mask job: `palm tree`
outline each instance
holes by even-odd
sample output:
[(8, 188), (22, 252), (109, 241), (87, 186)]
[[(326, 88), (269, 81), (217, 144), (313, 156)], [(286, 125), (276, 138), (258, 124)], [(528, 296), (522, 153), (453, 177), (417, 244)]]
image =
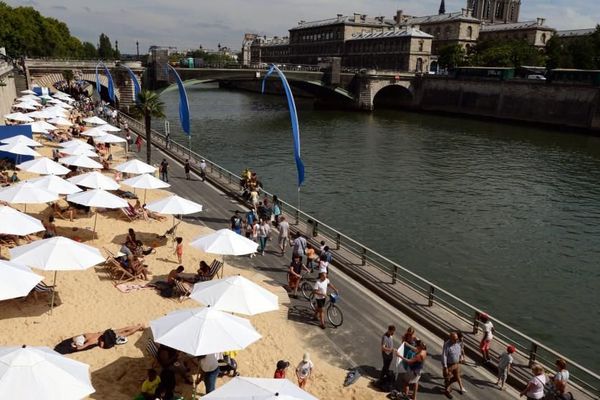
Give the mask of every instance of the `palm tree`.
[(147, 147), (147, 153), (146, 158), (148, 164), (151, 164), (151, 146), (152, 142), (151, 133), (151, 121), (152, 117), (157, 118), (164, 118), (165, 116), (163, 111), (164, 105), (160, 99), (158, 94), (152, 91), (143, 88), (138, 95), (138, 102), (137, 102), (134, 110), (138, 117), (143, 117), (144, 119)]

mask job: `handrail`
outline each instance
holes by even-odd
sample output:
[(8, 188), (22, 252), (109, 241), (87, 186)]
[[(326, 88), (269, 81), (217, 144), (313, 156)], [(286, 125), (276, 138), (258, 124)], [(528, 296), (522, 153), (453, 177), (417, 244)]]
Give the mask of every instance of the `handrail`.
[[(483, 310), (461, 299), (444, 289), (344, 234), (317, 219), (309, 214), (297, 209), (292, 205), (280, 199), (282, 203), (296, 218), (296, 224), (302, 222), (309, 226), (313, 225), (313, 231), (318, 226), (319, 234), (328, 237), (339, 248), (343, 247), (348, 251), (363, 260), (363, 266), (368, 262), (373, 266), (389, 275), (394, 283), (403, 274), (403, 281), (411, 283), (418, 293), (428, 298), (428, 307), (433, 305), (435, 300), (465, 319), (473, 322), (474, 329), (473, 333), (477, 333), (477, 318)], [(529, 355), (530, 365), (536, 360), (542, 360), (551, 365), (556, 358), (563, 358), (569, 365), (571, 373), (571, 381), (579, 384), (596, 395), (600, 395), (600, 375), (582, 366), (560, 353), (542, 344), (537, 340), (515, 329), (494, 317), (495, 328), (501, 327), (503, 330), (496, 329), (496, 335), (500, 338), (505, 338), (508, 343), (513, 343), (525, 353)], [(227, 176), (230, 184), (234, 178), (236, 184), (240, 181), (241, 177), (205, 157), (200, 155), (152, 128), (153, 138), (163, 143), (166, 148), (175, 150), (182, 155), (186, 155), (191, 158), (204, 159), (212, 171), (216, 170), (220, 177)], [(145, 134), (144, 124), (124, 113), (120, 112), (121, 117), (127, 120), (130, 127), (140, 133)], [(583, 379), (573, 372), (574, 369), (588, 375), (595, 384)], [(554, 360), (550, 360), (540, 355), (540, 350), (549, 354)], [(274, 196), (265, 190), (261, 189), (267, 196)], [(518, 342), (507, 333), (512, 334), (518, 338)]]

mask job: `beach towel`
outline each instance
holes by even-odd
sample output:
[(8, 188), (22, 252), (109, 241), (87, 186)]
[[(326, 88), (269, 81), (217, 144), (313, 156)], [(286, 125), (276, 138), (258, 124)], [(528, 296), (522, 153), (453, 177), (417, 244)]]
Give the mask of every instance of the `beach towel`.
[(151, 287), (147, 287), (143, 285), (137, 284), (126, 283), (122, 283), (115, 286), (120, 291), (124, 293), (128, 293), (144, 289), (152, 289)]

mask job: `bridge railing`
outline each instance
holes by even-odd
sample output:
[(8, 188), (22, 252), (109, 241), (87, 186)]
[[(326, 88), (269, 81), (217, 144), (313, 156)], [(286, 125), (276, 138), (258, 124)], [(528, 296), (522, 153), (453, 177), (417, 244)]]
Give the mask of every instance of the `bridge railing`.
[[(461, 299), (444, 289), (344, 234), (309, 214), (280, 199), (287, 214), (293, 217), (297, 225), (309, 227), (309, 231), (303, 233), (309, 237), (318, 235), (326, 237), (336, 251), (348, 252), (361, 262), (350, 266), (358, 270), (367, 265), (373, 266), (386, 275), (391, 283), (402, 282), (420, 295), (429, 307), (437, 304), (444, 307), (473, 326), (473, 333), (477, 333), (479, 315), (483, 313), (481, 309)], [(522, 355), (526, 357), (530, 365), (536, 362), (543, 364), (551, 371), (556, 360), (562, 358), (569, 364), (570, 383), (593, 398), (600, 395), (600, 375), (582, 366), (560, 353), (544, 345), (539, 341), (511, 327), (494, 317), (495, 334), (498, 339), (514, 345)], [(188, 158), (197, 165), (203, 158), (207, 164), (207, 172), (209, 176), (229, 184), (232, 190), (238, 190), (241, 177), (205, 157), (192, 151), (176, 141), (168, 140), (163, 133), (152, 129), (153, 141), (183, 159)], [(121, 112), (121, 117), (126, 120), (130, 128), (140, 133), (144, 134), (144, 124)], [(272, 197), (271, 193), (263, 190), (266, 195)]]

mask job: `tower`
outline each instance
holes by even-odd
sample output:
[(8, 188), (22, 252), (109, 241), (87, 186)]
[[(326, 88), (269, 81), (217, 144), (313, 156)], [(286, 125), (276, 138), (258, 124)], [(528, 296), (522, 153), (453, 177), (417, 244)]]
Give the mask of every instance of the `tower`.
[(439, 8), (439, 12), (440, 16), (441, 14), (445, 14), (446, 10), (445, 12), (445, 0), (441, 0), (440, 6)]
[(492, 23), (509, 23), (518, 22), (520, 10), (521, 0), (467, 0), (467, 7), (473, 10), (473, 16), (482, 21)]

